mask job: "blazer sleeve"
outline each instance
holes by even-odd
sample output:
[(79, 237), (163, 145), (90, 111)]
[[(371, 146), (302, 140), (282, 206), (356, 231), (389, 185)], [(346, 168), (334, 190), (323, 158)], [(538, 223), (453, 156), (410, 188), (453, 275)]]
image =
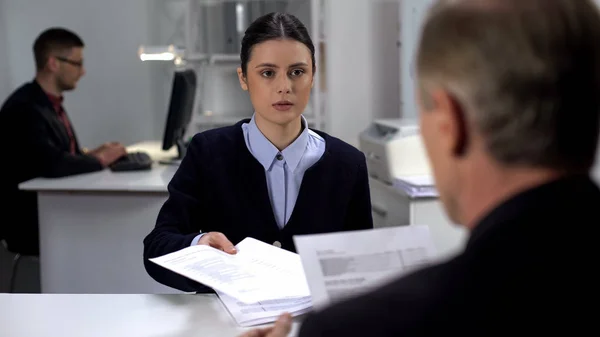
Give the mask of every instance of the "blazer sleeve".
[(346, 217), (345, 226), (345, 230), (352, 230), (373, 229), (373, 223), (371, 201), (369, 181), (365, 155), (361, 153), (360, 160), (358, 164), (357, 175)]
[(206, 207), (204, 193), (206, 181), (205, 176), (208, 151), (203, 149), (202, 134), (197, 134), (191, 141), (177, 171), (168, 185), (169, 196), (159, 212), (155, 227), (145, 238), (143, 242), (144, 246), (143, 257), (146, 270), (151, 277), (160, 283), (186, 292), (203, 291), (206, 287), (185, 277), (170, 271), (148, 260), (150, 259), (177, 251), (190, 246), (193, 240), (199, 233), (200, 224)]
[(32, 107), (21, 106), (20, 108), (13, 109), (13, 113), (24, 118), (18, 125), (22, 125), (24, 130), (23, 139), (30, 156), (41, 168), (40, 172), (42, 177), (54, 178), (98, 171), (102, 170), (103, 166), (98, 159), (90, 155), (82, 154), (72, 154), (60, 148), (52, 139), (49, 127), (39, 112)]

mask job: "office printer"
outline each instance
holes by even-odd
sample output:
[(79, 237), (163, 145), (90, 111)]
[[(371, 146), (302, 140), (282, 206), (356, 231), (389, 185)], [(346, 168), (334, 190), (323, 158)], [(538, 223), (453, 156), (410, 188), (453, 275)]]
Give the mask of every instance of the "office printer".
[(389, 185), (393, 185), (393, 181), (395, 177), (410, 175), (430, 175), (431, 173), (427, 156), (421, 139), (419, 127), (417, 121), (413, 119), (381, 119), (375, 121), (365, 130), (359, 135), (359, 146), (366, 156), (368, 171), (371, 177)]

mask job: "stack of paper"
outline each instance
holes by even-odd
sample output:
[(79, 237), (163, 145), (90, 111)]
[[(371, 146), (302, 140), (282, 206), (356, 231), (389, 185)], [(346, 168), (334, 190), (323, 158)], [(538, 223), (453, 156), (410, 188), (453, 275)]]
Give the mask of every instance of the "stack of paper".
[(426, 175), (416, 175), (414, 176), (404, 176), (394, 179), (394, 187), (401, 190), (405, 192), (408, 196), (417, 198), (420, 197), (439, 197), (438, 192), (435, 186), (434, 180), (432, 176)]
[(297, 316), (309, 312), (312, 308), (312, 302), (311, 297), (294, 298), (290, 299), (270, 300), (253, 303), (245, 303), (237, 300), (221, 292), (217, 291), (218, 296), (238, 325), (245, 327), (275, 322), (279, 316), (285, 312), (289, 313), (293, 316)]
[(274, 322), (281, 313), (286, 312), (296, 315), (309, 311), (312, 306), (309, 289), (299, 255), (273, 246), (251, 238), (246, 238), (236, 246), (237, 254), (232, 255), (205, 245), (199, 245), (187, 247), (179, 251), (149, 260), (168, 269), (214, 289), (238, 324), (244, 326)]

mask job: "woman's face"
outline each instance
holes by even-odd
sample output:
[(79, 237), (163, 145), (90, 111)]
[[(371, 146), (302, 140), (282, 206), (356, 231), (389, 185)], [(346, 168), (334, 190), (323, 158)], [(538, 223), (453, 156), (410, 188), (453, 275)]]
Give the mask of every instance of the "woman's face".
[(311, 52), (303, 43), (289, 39), (279, 39), (262, 42), (253, 46), (247, 65), (246, 77), (243, 74), (241, 68), (238, 68), (238, 75), (242, 89), (247, 90), (256, 113), (256, 117), (273, 124), (286, 125), (299, 119), (308, 103), (313, 82)]

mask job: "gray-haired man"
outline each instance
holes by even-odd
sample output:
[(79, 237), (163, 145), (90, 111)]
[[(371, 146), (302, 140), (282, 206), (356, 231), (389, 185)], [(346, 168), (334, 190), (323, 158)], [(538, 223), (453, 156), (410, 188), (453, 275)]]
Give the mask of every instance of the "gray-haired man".
[[(425, 24), (417, 56), (421, 130), (441, 199), (450, 218), (470, 230), (470, 237), (464, 252), (455, 258), (408, 275), (368, 294), (335, 304), (306, 318), (300, 329), (299, 336), (474, 336), (564, 333), (575, 336), (596, 324), (586, 306), (597, 295), (598, 280), (593, 270), (597, 264), (597, 229), (600, 224), (600, 191), (589, 177), (598, 144), (600, 101), (600, 14), (592, 0), (447, 0), (438, 2), (432, 9)], [(276, 324), (275, 329), (251, 331), (248, 336), (284, 336), (290, 323), (289, 316)]]

